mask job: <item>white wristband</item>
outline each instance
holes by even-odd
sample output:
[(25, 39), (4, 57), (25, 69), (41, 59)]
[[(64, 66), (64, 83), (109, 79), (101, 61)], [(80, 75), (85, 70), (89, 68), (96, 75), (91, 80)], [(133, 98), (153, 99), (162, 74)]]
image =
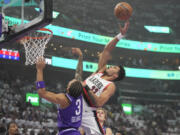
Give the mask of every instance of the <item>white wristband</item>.
[(115, 37), (119, 40), (122, 39), (124, 36), (120, 33)]

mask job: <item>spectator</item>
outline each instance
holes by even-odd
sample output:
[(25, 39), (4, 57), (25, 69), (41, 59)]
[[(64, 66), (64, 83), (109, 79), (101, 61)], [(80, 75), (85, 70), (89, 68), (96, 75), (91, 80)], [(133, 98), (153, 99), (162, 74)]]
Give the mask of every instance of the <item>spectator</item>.
[(8, 132), (7, 135), (19, 135), (18, 127), (16, 123), (12, 122), (9, 124)]
[(96, 111), (99, 122), (104, 131), (105, 134), (108, 135), (112, 135), (112, 130), (109, 128), (105, 126), (105, 122), (107, 118), (107, 113), (105, 109), (103, 108), (98, 108)]

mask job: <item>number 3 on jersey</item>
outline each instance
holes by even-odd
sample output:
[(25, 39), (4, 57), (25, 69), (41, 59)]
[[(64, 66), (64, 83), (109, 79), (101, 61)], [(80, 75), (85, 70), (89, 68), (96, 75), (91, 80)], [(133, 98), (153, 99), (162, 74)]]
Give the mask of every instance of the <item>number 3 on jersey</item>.
[(76, 115), (80, 115), (81, 111), (81, 104), (82, 106), (81, 101), (79, 98), (76, 102), (77, 110), (75, 112)]

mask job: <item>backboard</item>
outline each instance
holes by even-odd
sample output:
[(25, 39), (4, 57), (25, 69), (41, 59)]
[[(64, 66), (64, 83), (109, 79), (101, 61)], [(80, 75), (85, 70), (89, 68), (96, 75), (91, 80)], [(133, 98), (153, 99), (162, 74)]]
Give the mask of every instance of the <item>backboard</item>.
[(3, 45), (11, 43), (11, 42), (19, 39), (26, 35), (29, 32), (33, 30), (37, 30), (51, 23), (52, 19), (52, 0), (0, 0), (0, 9), (1, 7), (0, 14), (0, 47)]

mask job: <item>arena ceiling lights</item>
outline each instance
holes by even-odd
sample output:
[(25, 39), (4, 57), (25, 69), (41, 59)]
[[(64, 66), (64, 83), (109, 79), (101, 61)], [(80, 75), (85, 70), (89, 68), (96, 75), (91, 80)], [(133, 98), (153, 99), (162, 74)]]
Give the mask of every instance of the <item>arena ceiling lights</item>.
[(160, 33), (169, 34), (171, 31), (172, 30), (168, 27), (156, 26), (146, 26), (145, 24), (144, 28), (150, 32), (155, 33)]

